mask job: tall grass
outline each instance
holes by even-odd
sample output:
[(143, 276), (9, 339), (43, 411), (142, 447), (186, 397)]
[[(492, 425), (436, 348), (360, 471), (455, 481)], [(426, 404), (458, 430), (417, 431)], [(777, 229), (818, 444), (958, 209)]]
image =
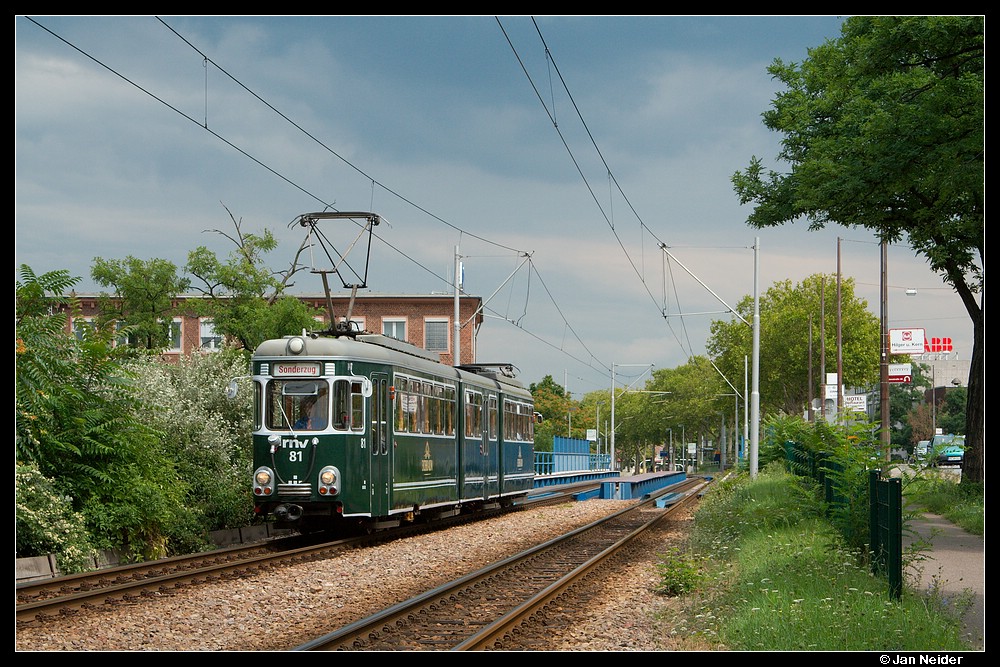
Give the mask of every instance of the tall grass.
[(703, 645), (706, 641), (722, 649), (756, 651), (905, 651), (960, 650), (969, 648), (962, 643), (960, 623), (954, 612), (938, 596), (906, 591), (900, 601), (890, 597), (887, 582), (869, 574), (862, 554), (847, 547), (843, 535), (829, 523), (812, 483), (784, 472), (781, 466), (768, 466), (752, 480), (745, 474), (721, 482), (705, 496), (697, 513), (689, 549), (707, 569), (699, 594), (690, 596), (682, 618), (671, 621), (672, 632), (687, 633), (693, 644)]
[(941, 515), (970, 533), (984, 536), (984, 484), (959, 483), (957, 476), (926, 470), (906, 486), (905, 493), (907, 502), (933, 513)]

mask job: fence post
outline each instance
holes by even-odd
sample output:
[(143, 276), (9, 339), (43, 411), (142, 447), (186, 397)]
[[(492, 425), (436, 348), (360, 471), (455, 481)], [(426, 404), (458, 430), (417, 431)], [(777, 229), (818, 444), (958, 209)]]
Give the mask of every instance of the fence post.
[(888, 574), (890, 594), (894, 599), (901, 600), (903, 579), (902, 568), (902, 489), (901, 480), (897, 478), (891, 478), (885, 482), (888, 499), (887, 507), (889, 523), (888, 530)]
[(880, 480), (881, 470), (869, 471), (870, 512), (869, 527), (872, 555), (872, 569), (874, 573), (887, 576), (890, 595), (895, 599), (900, 599), (902, 594), (902, 495), (901, 479)]
[(880, 476), (881, 470), (871, 470), (868, 477), (869, 495), (869, 540), (871, 556), (871, 569), (874, 574), (882, 574), (884, 570), (884, 554), (880, 528), (879, 495), (878, 481)]

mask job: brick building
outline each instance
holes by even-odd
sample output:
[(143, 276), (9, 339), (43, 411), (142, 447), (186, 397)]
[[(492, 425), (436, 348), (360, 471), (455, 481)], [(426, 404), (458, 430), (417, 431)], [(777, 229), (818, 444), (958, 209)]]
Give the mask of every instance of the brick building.
[[(442, 363), (453, 365), (454, 349), (455, 296), (446, 294), (416, 295), (382, 294), (361, 294), (354, 299), (351, 320), (363, 331), (387, 335), (439, 354)], [(219, 347), (222, 338), (214, 331), (211, 320), (193, 315), (174, 316), (171, 348), (163, 353), (164, 360), (175, 360), (182, 354), (188, 355), (198, 351), (209, 352)], [(476, 361), (476, 338), (483, 319), (481, 297), (462, 294), (459, 298), (460, 350), (460, 364), (470, 364)], [(92, 321), (99, 313), (99, 296), (91, 294), (77, 296), (81, 309), (81, 314), (69, 323), (70, 331), (81, 331), (81, 324)], [(325, 295), (298, 295), (300, 299), (325, 313), (322, 322), (318, 322), (316, 330), (329, 328), (329, 318)], [(348, 296), (332, 297), (334, 315), (343, 321), (351, 304)], [(175, 309), (182, 313), (185, 301), (200, 299), (204, 297), (181, 295), (174, 300)]]

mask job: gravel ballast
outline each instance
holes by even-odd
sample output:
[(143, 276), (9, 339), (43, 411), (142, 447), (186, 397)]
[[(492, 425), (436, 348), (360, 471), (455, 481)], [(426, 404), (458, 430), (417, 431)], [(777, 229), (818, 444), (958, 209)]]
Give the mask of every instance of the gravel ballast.
[[(242, 579), (203, 584), (139, 602), (84, 611), (65, 617), (17, 625), (15, 644), (16, 651), (278, 651), (290, 649), (327, 632), (537, 544), (631, 505), (630, 501), (594, 500), (528, 509), (506, 516), (344, 553), (330, 559), (278, 568)], [(553, 633), (550, 651), (621, 651), (678, 650), (671, 642), (671, 630), (655, 619), (676, 602), (655, 593), (657, 555), (684, 538), (691, 522), (688, 511), (652, 536), (637, 557), (606, 574), (600, 593), (581, 610), (573, 610), (574, 622)]]

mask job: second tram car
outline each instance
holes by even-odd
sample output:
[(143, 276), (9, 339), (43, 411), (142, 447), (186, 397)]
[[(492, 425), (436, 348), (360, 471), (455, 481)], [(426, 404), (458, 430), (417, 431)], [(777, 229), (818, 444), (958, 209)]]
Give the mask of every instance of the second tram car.
[(307, 530), (355, 527), (372, 530), (494, 505), (507, 505), (532, 490), (534, 479), (534, 414), (532, 396), (520, 383), (491, 366), (454, 367), (438, 362), (437, 356), (410, 344), (377, 334), (327, 336), (305, 334), (262, 342), (251, 361), (254, 392), (253, 489), (256, 512), (273, 516), (278, 526)]

